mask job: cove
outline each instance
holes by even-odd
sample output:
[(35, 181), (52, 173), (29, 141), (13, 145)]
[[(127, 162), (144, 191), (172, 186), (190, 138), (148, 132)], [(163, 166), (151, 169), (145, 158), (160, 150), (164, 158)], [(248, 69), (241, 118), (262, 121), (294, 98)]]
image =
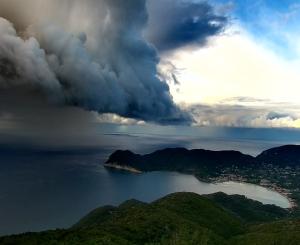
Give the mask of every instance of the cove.
[(0, 167), (0, 235), (14, 234), (32, 231), (39, 231), (60, 228), (68, 228), (93, 209), (106, 205), (117, 205), (129, 199), (136, 199), (146, 202), (150, 202), (171, 193), (184, 191), (205, 194), (217, 192), (224, 192), (228, 194), (238, 194), (243, 195), (266, 204), (274, 204), (286, 208), (290, 205), (288, 199), (278, 193), (256, 185), (231, 182), (213, 184), (201, 182), (193, 176), (189, 175), (171, 172), (153, 172), (137, 174), (121, 171), (110, 171), (98, 162), (104, 162), (102, 156), (72, 155), (59, 155), (34, 156), (2, 158), (2, 163)]

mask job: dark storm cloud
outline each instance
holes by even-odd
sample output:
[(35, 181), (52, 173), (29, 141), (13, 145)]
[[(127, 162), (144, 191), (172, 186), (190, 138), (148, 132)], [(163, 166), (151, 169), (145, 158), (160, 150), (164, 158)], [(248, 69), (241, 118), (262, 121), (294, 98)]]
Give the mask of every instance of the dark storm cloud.
[(203, 45), (207, 42), (207, 38), (221, 33), (224, 29), (228, 22), (228, 18), (224, 15), (220, 15), (215, 12), (213, 6), (206, 2), (199, 2), (175, 0), (153, 0), (148, 2), (149, 10), (151, 14), (147, 32), (146, 33), (146, 37), (161, 51), (165, 51), (175, 49), (182, 46), (194, 44)]
[(148, 19), (145, 0), (132, 0), (128, 1), (114, 0), (89, 0), (85, 1), (73, 0), (11, 0), (1, 0), (0, 5), (0, 17), (6, 17), (0, 19), (0, 89), (10, 89), (20, 87), (37, 91), (46, 96), (50, 102), (63, 105), (70, 105), (101, 113), (113, 113), (126, 117), (165, 124), (174, 123), (191, 123), (191, 117), (186, 113), (181, 111), (173, 102), (166, 82), (158, 78), (157, 69), (159, 58), (153, 46), (148, 44), (143, 37), (143, 31)]

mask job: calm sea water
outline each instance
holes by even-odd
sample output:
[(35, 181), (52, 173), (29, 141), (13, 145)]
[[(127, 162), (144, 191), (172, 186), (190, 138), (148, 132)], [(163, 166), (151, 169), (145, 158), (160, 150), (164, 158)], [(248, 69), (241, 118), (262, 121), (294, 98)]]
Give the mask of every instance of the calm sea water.
[(102, 151), (89, 151), (78, 153), (72, 152), (61, 154), (56, 153), (38, 154), (16, 154), (0, 155), (0, 235), (49, 229), (69, 227), (94, 208), (109, 204), (115, 205), (132, 198), (148, 202), (152, 201), (172, 192), (186, 191), (204, 194), (221, 191), (231, 194), (242, 194), (265, 203), (276, 204), (286, 208), (289, 204), (287, 199), (279, 194), (257, 186), (231, 182), (214, 185), (200, 182), (193, 176), (168, 172), (156, 172), (137, 175), (125, 172), (111, 171), (104, 168), (101, 164), (112, 151), (108, 148)]

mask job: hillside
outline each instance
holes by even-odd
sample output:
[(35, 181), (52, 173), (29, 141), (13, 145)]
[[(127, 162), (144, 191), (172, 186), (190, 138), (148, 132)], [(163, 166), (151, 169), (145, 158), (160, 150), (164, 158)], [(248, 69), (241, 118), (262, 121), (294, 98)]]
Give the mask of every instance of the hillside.
[(269, 164), (273, 164), (283, 166), (300, 165), (300, 145), (285, 145), (287, 146), (283, 146), (275, 148), (270, 149), (263, 152), (259, 155), (258, 155), (256, 159), (260, 162), (263, 162)]
[(271, 244), (286, 245), (300, 245), (300, 221), (296, 220), (292, 221), (290, 220), (288, 221), (281, 221), (270, 223), (265, 224), (261, 224), (249, 227), (248, 231), (245, 234), (237, 236), (231, 239), (231, 244), (234, 245), (254, 245), (252, 244), (259, 245), (267, 245)]
[[(272, 223), (263, 223), (252, 225), (248, 222), (248, 215), (252, 216), (251, 221), (260, 222), (259, 214), (263, 213), (270, 221), (288, 217), (288, 212), (279, 208), (275, 211), (264, 205), (259, 205), (254, 201), (238, 196), (230, 196), (220, 193), (206, 197), (191, 193), (175, 193), (167, 196), (152, 203), (148, 204), (133, 200), (128, 201), (117, 207), (107, 206), (94, 210), (71, 228), (66, 230), (59, 230), (25, 234), (0, 238), (0, 244), (28, 245), (43, 244), (181, 244), (209, 244), (213, 245), (232, 244), (245, 244), (244, 242), (258, 241), (263, 234), (269, 234), (263, 240), (265, 245), (278, 243), (283, 244), (296, 244), (295, 241), (300, 241), (300, 227), (298, 221), (284, 221)], [(236, 208), (237, 202), (242, 206), (248, 206), (248, 210)]]
[(238, 217), (242, 220), (248, 223), (255, 223), (268, 222), (277, 220), (285, 218), (289, 215), (289, 211), (274, 205), (265, 205), (258, 201), (252, 200), (240, 195), (227, 195), (224, 193), (219, 192), (219, 193), (210, 194), (204, 196), (207, 198), (222, 206), (226, 210), (230, 212)]

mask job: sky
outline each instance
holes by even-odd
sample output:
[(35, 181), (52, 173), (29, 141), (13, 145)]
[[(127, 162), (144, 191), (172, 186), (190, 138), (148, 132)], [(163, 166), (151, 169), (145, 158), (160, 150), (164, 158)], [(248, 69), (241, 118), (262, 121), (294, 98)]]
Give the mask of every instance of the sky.
[[(216, 10), (226, 15), (229, 22), (222, 33), (211, 37), (208, 43), (203, 47), (184, 47), (167, 54), (163, 55), (163, 59), (169, 60), (177, 69), (177, 78), (181, 85), (171, 87), (174, 98), (177, 103), (190, 104), (199, 114), (196, 124), (201, 125), (265, 127), (292, 127), (299, 128), (299, 112), (300, 98), (298, 94), (300, 81), (299, 58), (299, 34), (298, 24), (300, 20), (300, 5), (295, 1), (249, 1), (213, 1)], [(206, 113), (203, 109), (196, 108), (195, 104), (200, 104), (214, 111)]]
[(27, 0), (0, 0), (0, 133), (5, 141), (11, 140), (13, 135), (18, 142), (28, 138), (44, 138), (55, 141), (57, 135), (70, 141), (77, 135), (89, 138), (108, 124), (123, 126), (129, 125), (138, 127), (143, 126), (147, 132), (171, 126), (226, 128), (300, 128), (300, 35), (298, 26), (300, 19), (300, 4), (295, 0), (276, 1), (266, 0), (132, 0), (128, 1), (114, 0)]

